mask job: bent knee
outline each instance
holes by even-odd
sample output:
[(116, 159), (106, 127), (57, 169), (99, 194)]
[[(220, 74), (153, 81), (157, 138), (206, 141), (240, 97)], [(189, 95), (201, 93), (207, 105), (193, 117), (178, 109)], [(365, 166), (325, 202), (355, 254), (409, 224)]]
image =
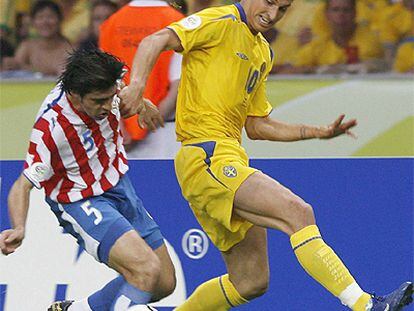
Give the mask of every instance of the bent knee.
[(240, 295), (245, 299), (250, 300), (255, 298), (261, 296), (267, 292), (269, 284), (269, 272), (259, 271), (262, 273), (252, 273), (241, 275), (236, 274), (230, 277), (232, 283)]
[(253, 281), (253, 280), (250, 281), (245, 283), (245, 287), (243, 289), (243, 293), (240, 293), (242, 297), (248, 300), (251, 300), (255, 298), (259, 297), (263, 295), (267, 292), (269, 285), (269, 279), (264, 278), (260, 280), (258, 279)]
[(312, 206), (301, 199), (300, 197), (290, 199), (289, 204), (290, 211), (291, 211), (289, 219), (287, 221), (290, 230), (289, 235), (290, 235), (310, 225), (315, 224), (315, 218)]
[(148, 291), (152, 292), (153, 291), (158, 280), (160, 275), (161, 267), (159, 258), (152, 252), (145, 255), (144, 257), (136, 258), (137, 259), (129, 262), (131, 263), (120, 272), (124, 277), (128, 283), (142, 290)]
[(164, 295), (163, 295), (164, 297), (168, 296), (173, 293), (176, 287), (176, 278), (174, 273), (172, 276), (168, 278), (168, 279), (165, 283), (163, 287), (162, 287)]
[(176, 287), (176, 281), (175, 274), (167, 277), (163, 276), (159, 276), (162, 280), (162, 282), (157, 284), (157, 288), (154, 291), (154, 293), (152, 301), (157, 301), (166, 297), (172, 294), (174, 291)]

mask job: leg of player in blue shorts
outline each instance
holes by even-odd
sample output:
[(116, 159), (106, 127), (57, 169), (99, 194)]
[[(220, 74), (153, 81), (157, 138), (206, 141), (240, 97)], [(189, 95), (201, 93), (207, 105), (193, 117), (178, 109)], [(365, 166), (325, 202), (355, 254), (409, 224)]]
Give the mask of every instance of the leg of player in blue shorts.
[[(128, 170), (119, 123), (121, 102), (117, 96), (120, 87), (124, 64), (114, 57), (99, 50), (78, 50), (71, 55), (57, 85), (47, 97), (41, 108), (32, 132), (24, 170), (13, 185), (8, 197), (9, 213), (13, 227), (0, 233), (0, 249), (5, 256), (12, 253), (23, 243), (30, 198), (30, 190), (34, 187), (45, 189), (46, 199), (65, 231), (75, 237), (80, 245), (98, 261), (117, 271), (121, 275), (84, 301), (54, 303), (49, 310), (56, 311), (67, 310), (71, 311), (84, 310), (102, 311), (111, 310), (127, 310), (130, 305), (143, 304), (159, 299), (171, 293), (175, 286), (174, 269), (158, 226), (144, 208), (125, 174)], [(149, 104), (151, 112), (149, 117), (146, 109), (137, 110), (145, 120), (160, 120), (160, 113)]]
[[(124, 176), (116, 186), (98, 197), (93, 197), (70, 204), (58, 204), (50, 200), (47, 200), (59, 222), (66, 232), (72, 234), (83, 248), (97, 260), (106, 264), (121, 274), (100, 290), (82, 301), (71, 302), (69, 310), (88, 310), (87, 307), (94, 311), (117, 310), (127, 310), (129, 305), (143, 304), (157, 300), (170, 294), (175, 287), (174, 267), (169, 256), (162, 236), (158, 226), (143, 207), (141, 200), (137, 197), (128, 177)], [(55, 310), (51, 306), (51, 311)]]

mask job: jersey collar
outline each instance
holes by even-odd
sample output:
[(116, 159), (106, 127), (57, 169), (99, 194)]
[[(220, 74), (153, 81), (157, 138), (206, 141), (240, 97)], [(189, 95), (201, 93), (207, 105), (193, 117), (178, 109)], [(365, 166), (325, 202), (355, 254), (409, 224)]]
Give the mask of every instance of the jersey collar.
[(239, 2), (238, 2), (234, 4), (236, 7), (239, 13), (240, 17), (243, 23), (244, 22), (247, 26), (247, 19), (246, 14), (242, 6)]

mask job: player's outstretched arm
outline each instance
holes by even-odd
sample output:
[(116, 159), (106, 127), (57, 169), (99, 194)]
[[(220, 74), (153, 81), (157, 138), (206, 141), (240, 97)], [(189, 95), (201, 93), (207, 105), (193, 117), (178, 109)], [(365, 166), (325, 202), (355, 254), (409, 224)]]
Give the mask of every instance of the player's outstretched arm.
[(345, 134), (354, 138), (356, 138), (355, 134), (350, 130), (357, 125), (357, 121), (354, 119), (344, 122), (345, 115), (343, 114), (330, 124), (325, 126), (314, 126), (299, 124), (289, 124), (267, 117), (248, 117), (245, 126), (246, 132), (249, 138), (255, 140), (286, 141), (295, 141), (315, 138), (324, 139), (328, 139)]
[(22, 173), (19, 178), (15, 181), (9, 193), (8, 200), (9, 213), (12, 225), (12, 229), (8, 229), (1, 232), (0, 237), (0, 248), (3, 254), (7, 255), (12, 253), (21, 245), (25, 235), (25, 227), (29, 205), (30, 191), (33, 187), (33, 186)]
[(121, 90), (119, 94), (122, 101), (121, 111), (122, 117), (128, 117), (140, 112), (145, 107), (142, 98), (143, 93), (150, 73), (158, 58), (162, 51), (174, 49), (173, 50), (179, 52), (183, 50), (181, 43), (177, 35), (171, 29), (163, 29), (147, 37), (142, 40), (134, 57), (130, 79), (130, 84)]

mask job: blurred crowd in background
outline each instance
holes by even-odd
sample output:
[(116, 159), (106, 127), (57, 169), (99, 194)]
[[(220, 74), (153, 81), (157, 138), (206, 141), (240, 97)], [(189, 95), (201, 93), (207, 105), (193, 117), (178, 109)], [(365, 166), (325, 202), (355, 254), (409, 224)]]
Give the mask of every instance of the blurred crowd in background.
[[(186, 16), (211, 6), (231, 4), (233, 0), (111, 0), (0, 0), (0, 24), (1, 56), (0, 79), (12, 81), (24, 79), (54, 79), (61, 73), (68, 55), (76, 48), (100, 48), (120, 58), (130, 69), (137, 46), (147, 36)], [(414, 25), (413, 20), (414, 0), (294, 0), (286, 15), (273, 29), (263, 34), (269, 42), (275, 54), (272, 73), (276, 75), (301, 74), (326, 75), (347, 75), (377, 73), (399, 73), (412, 78), (414, 71)], [(144, 157), (156, 150), (166, 154), (174, 154), (179, 145), (168, 143), (175, 140), (173, 126), (175, 107), (181, 71), (181, 55), (168, 50), (162, 53), (149, 78), (144, 95), (158, 107), (166, 124), (165, 131), (150, 133), (138, 126), (136, 115), (122, 121), (125, 146), (130, 157)], [(125, 83), (129, 83), (129, 73), (124, 76)], [(269, 1), (265, 0), (248, 0), (253, 1)]]
[[(334, 73), (408, 72), (414, 73), (414, 25), (413, 20), (414, 0), (295, 0), (287, 15), (270, 31), (264, 34), (270, 43), (276, 55), (273, 70), (274, 74), (307, 73)], [(1, 8), (0, 32), (1, 44), (1, 65), (2, 77), (9, 77), (5, 72), (13, 72), (12, 77), (19, 77), (18, 71), (24, 76), (29, 72), (42, 76), (55, 76), (59, 74), (67, 54), (74, 48), (97, 46), (101, 24), (111, 15), (129, 2), (124, 0), (58, 0), (54, 1), (14, 0), (0, 0)], [(169, 4), (184, 15), (188, 15), (210, 6), (229, 4), (228, 0), (170, 0)]]

